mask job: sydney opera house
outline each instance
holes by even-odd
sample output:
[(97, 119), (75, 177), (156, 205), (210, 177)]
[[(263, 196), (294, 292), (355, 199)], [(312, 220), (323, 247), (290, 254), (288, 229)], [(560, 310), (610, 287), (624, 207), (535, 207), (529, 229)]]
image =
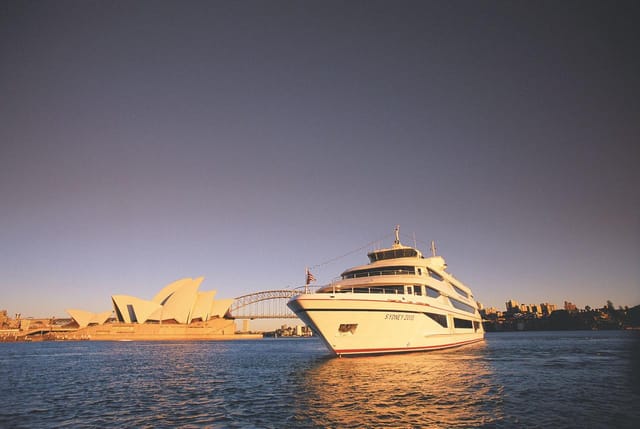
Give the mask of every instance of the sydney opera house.
[(216, 290), (200, 292), (199, 288), (204, 278), (200, 277), (195, 279), (184, 278), (167, 285), (150, 300), (127, 295), (112, 295), (113, 311), (95, 313), (72, 309), (67, 311), (79, 328), (72, 335), (79, 339), (111, 340), (208, 339), (227, 338), (235, 333), (235, 320), (224, 318), (234, 299), (215, 300)]

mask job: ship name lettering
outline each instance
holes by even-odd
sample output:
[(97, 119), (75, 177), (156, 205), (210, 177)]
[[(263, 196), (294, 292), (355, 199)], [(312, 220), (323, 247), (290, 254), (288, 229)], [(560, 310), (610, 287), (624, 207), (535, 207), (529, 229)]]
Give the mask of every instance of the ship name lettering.
[(415, 315), (403, 314), (398, 314), (386, 313), (385, 316), (385, 320), (414, 320)]

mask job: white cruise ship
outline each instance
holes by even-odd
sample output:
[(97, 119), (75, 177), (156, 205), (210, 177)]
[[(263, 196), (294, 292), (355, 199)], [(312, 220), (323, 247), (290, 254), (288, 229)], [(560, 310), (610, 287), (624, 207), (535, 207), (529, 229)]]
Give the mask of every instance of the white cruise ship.
[(390, 248), (373, 251), (368, 254), (369, 264), (348, 269), (342, 273), (341, 279), (319, 289), (314, 293), (305, 293), (293, 297), (286, 305), (319, 336), (330, 350), (337, 356), (395, 353), (434, 350), (464, 345), (484, 340), (484, 332), (478, 306), (470, 289), (446, 271), (447, 266), (442, 256), (435, 256), (435, 248), (432, 243), (432, 256), (424, 257), (418, 249), (402, 245), (399, 239), (399, 230), (396, 226), (394, 245)]

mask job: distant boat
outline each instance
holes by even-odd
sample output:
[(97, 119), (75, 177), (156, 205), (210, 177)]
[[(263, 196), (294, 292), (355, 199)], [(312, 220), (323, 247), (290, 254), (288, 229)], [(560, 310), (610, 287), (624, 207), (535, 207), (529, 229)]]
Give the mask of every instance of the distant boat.
[(294, 296), (286, 305), (321, 338), (327, 347), (337, 356), (425, 351), (455, 347), (482, 341), (485, 335), (478, 307), (470, 288), (447, 272), (444, 258), (435, 255), (435, 247), (432, 242), (432, 256), (425, 258), (418, 249), (402, 245), (399, 239), (399, 227), (395, 229), (395, 240), (392, 247), (369, 252), (369, 264), (348, 269), (342, 273), (341, 279), (319, 289), (314, 293), (305, 293)]

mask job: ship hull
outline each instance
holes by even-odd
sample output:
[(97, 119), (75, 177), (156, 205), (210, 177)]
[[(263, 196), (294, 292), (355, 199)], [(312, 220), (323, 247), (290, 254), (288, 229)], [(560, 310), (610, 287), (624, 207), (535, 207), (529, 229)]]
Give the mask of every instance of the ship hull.
[[(403, 296), (398, 296), (391, 299), (354, 293), (340, 293), (338, 294), (303, 294), (292, 298), (288, 304), (292, 311), (321, 338), (330, 351), (339, 356), (365, 355), (425, 351), (457, 347), (482, 341), (484, 337), (481, 320), (468, 314), (431, 304), (412, 301)], [(455, 326), (454, 318), (467, 321), (471, 326), (459, 328)]]

